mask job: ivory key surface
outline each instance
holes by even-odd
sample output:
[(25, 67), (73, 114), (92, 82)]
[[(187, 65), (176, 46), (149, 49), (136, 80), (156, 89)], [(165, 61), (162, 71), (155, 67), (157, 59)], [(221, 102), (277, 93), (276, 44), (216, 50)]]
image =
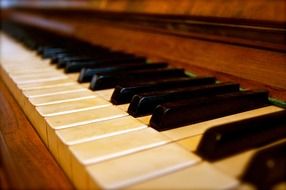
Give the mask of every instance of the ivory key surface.
[(72, 152), (82, 164), (86, 165), (88, 164), (92, 164), (125, 155), (146, 149), (162, 145), (168, 143), (170, 139), (168, 139), (162, 135), (157, 131), (151, 128), (146, 128), (138, 130), (127, 133), (117, 135), (83, 143), (72, 145), (68, 147)]
[(23, 89), (23, 94), (27, 97), (37, 97), (50, 95), (59, 94), (63, 94), (69, 92), (73, 92), (77, 91), (86, 90), (79, 85), (75, 84), (73, 85), (63, 86), (59, 86), (47, 88), (42, 89), (24, 90)]
[(81, 83), (79, 84), (85, 88), (89, 88), (90, 84), (91, 83), (86, 82), (88, 83)]
[(49, 81), (38, 82), (32, 83), (22, 84), (18, 84), (18, 87), (23, 90), (27, 90), (42, 89), (47, 88), (60, 86), (64, 87), (65, 86), (78, 84), (70, 79), (66, 78), (65, 79), (61, 79)]
[(42, 73), (53, 72), (55, 71), (55, 68), (53, 67), (49, 67), (51, 66), (47, 67), (39, 68), (27, 69), (15, 70), (11, 70), (9, 73), (9, 75), (14, 76), (19, 76), (17, 75), (22, 76), (24, 74), (28, 74), (33, 75), (38, 73)]
[(110, 101), (112, 94), (114, 90), (115, 89), (107, 89), (105, 90), (99, 90), (95, 91), (96, 93), (97, 94), (103, 98), (109, 101)]
[(53, 143), (57, 143), (55, 148), (58, 161), (59, 161), (66, 172), (72, 178), (72, 172), (71, 165), (72, 156), (70, 151), (68, 147), (71, 145), (109, 137), (125, 133), (129, 133), (129, 132), (142, 129), (147, 127), (147, 126), (139, 122), (131, 116), (126, 116), (118, 118), (87, 124), (63, 129), (59, 129), (55, 131), (54, 139), (57, 140)]
[(56, 104), (54, 104), (39, 106), (36, 108), (39, 113), (43, 116), (51, 116), (63, 114), (70, 113), (98, 108), (102, 107), (111, 106), (111, 103), (99, 97), (92, 97), (84, 99), (71, 101), (69, 102), (64, 102)]
[[(90, 175), (92, 181), (96, 181), (101, 188), (108, 189), (115, 189), (124, 188), (139, 182), (163, 175), (168, 173), (173, 172), (178, 170), (200, 162), (200, 158), (194, 154), (185, 150), (179, 146), (172, 143), (149, 149), (125, 156), (113, 159), (100, 163), (87, 166), (87, 170)], [(92, 185), (92, 182), (88, 183)]]
[(84, 89), (83, 90), (75, 92), (69, 92), (64, 94), (56, 95), (49, 95), (41, 97), (35, 97), (29, 98), (29, 100), (33, 105), (38, 106), (53, 104), (65, 102), (69, 102), (71, 101), (85, 99), (93, 97), (95, 97), (94, 93), (92, 93), (88, 90)]
[(83, 111), (81, 111), (74, 113), (70, 113), (61, 115), (51, 116), (46, 117), (47, 122), (51, 128), (56, 129), (65, 128), (75, 126), (86, 124), (94, 122), (102, 121), (115, 118), (122, 117), (128, 115), (127, 113), (114, 106), (106, 106), (108, 107), (96, 108), (92, 109)]
[(157, 189), (155, 190), (178, 189), (234, 189), (239, 185), (239, 181), (236, 179), (227, 175), (213, 167), (212, 165), (206, 162), (202, 162), (195, 165), (176, 171), (172, 173), (168, 174), (152, 179), (146, 181), (135, 185), (126, 189), (148, 190), (152, 190)]
[[(27, 72), (27, 73), (20, 74), (16, 74), (10, 75), (13, 80), (17, 82), (18, 81), (22, 81), (31, 80), (35, 79), (34, 80), (46, 78), (58, 76), (64, 76), (64, 74), (58, 71), (45, 72), (41, 71), (40, 72), (31, 74), (32, 73)], [(32, 68), (31, 70), (33, 70)]]
[(139, 122), (134, 118), (130, 116), (123, 116), (125, 117), (121, 117), (108, 120), (94, 123), (87, 124), (69, 128), (62, 129), (58, 129), (56, 132), (57, 136), (60, 138), (63, 143), (67, 145), (71, 145), (104, 138), (116, 135), (130, 132), (136, 130), (147, 128), (147, 126)]
[(65, 75), (70, 78), (72, 80), (77, 81), (79, 77), (80, 74), (78, 73), (70, 73)]
[(43, 78), (33, 79), (16, 79), (18, 80), (14, 82), (18, 85), (21, 84), (27, 84), (31, 83), (44, 82), (50, 81), (63, 79), (67, 79), (67, 77), (63, 75), (57, 75), (55, 76)]
[(117, 105), (117, 107), (121, 109), (123, 111), (127, 112), (128, 110), (129, 104), (124, 104), (120, 105)]

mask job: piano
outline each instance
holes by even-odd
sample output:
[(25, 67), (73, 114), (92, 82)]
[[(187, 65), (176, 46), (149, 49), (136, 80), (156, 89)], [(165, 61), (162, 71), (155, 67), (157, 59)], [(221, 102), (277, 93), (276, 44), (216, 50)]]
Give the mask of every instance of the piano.
[(1, 148), (0, 173), (1, 189), (14, 189), (286, 189), (285, 159), (286, 133), (286, 17), (285, 12), (286, 2), (281, 0), (211, 1), (182, 0), (178, 1), (146, 0), (136, 1), (126, 0), (110, 1), (106, 0), (88, 1), (4, 1), (8, 6), (2, 9), (1, 21), (0, 134)]

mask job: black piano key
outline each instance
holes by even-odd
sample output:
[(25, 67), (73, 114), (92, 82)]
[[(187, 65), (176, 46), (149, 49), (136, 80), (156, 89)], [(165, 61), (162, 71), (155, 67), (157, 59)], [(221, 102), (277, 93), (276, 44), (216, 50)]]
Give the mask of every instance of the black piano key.
[(37, 53), (43, 56), (41, 57), (48, 58), (50, 57), (48, 56), (52, 56), (52, 55), (66, 52), (68, 51), (62, 48), (58, 48), (50, 47), (42, 46), (40, 47), (39, 47), (37, 51), (39, 52)]
[(164, 69), (143, 70), (137, 71), (130, 71), (119, 74), (120, 73), (112, 74), (98, 74), (94, 75), (90, 84), (90, 89), (93, 90), (100, 90), (104, 89), (113, 88), (117, 85), (120, 84), (125, 84), (131, 81), (135, 83), (141, 83), (144, 81), (151, 81), (169, 78), (180, 77), (187, 77), (183, 69), (175, 69), (168, 68)]
[(152, 113), (152, 112), (156, 107), (158, 105), (164, 103), (182, 99), (191, 99), (196, 97), (210, 95), (226, 93), (233, 92), (239, 92), (239, 85), (232, 83), (221, 83), (219, 84), (213, 84), (200, 86), (196, 86), (186, 87), (168, 90), (157, 91), (153, 92), (149, 92), (135, 95), (132, 99), (130, 105), (128, 109), (129, 114), (135, 117), (144, 116)]
[(141, 57), (127, 56), (128, 57), (124, 57), (118, 58), (120, 57), (115, 58), (109, 57), (111, 58), (104, 59), (100, 59), (92, 61), (80, 62), (71, 62), (66, 65), (65, 70), (66, 73), (79, 72), (83, 68), (91, 68), (106, 65), (106, 66), (127, 64), (140, 63), (144, 63), (146, 62), (146, 58), (145, 57)]
[(68, 52), (61, 54), (55, 56), (57, 57), (53, 59), (53, 62), (56, 63), (58, 68), (63, 68), (70, 62), (89, 61), (96, 59), (96, 57), (94, 56), (90, 56), (82, 53), (79, 55), (78, 53), (72, 52)]
[(88, 50), (87, 51), (85, 47), (81, 50), (75, 50), (68, 48), (62, 48), (66, 50), (63, 52), (58, 52), (60, 53), (55, 52), (54, 54), (50, 54), (49, 57), (50, 59), (51, 57), (51, 63), (57, 64), (58, 67), (61, 68), (65, 67), (67, 63), (75, 61), (84, 61), (93, 60), (100, 57), (110, 55), (111, 53), (111, 51), (107, 49), (94, 48), (90, 47), (92, 48)]
[[(255, 154), (251, 160), (246, 168), (242, 177), (240, 178), (245, 182), (247, 182), (253, 185), (258, 189), (274, 189), (274, 187), (278, 187), (279, 184), (286, 183), (286, 142), (283, 142), (270, 147), (260, 151)], [(284, 124), (284, 129), (286, 126)]]
[(76, 64), (83, 62), (92, 62), (97, 59), (99, 59), (99, 58), (88, 56), (82, 55), (80, 56), (76, 56), (68, 54), (69, 55), (63, 55), (63, 57), (59, 58), (56, 63), (58, 68), (64, 68), (70, 63), (78, 63)]
[(133, 64), (114, 66), (108, 67), (90, 68), (84, 68), (81, 70), (78, 82), (82, 83), (83, 82), (90, 82), (95, 74), (102, 73), (106, 74), (108, 73), (112, 73), (126, 71), (140, 70), (140, 69), (144, 70), (151, 69), (165, 68), (169, 65), (166, 63), (154, 63), (150, 64)]
[(56, 52), (43, 55), (42, 53), (42, 57), (44, 58), (47, 58), (51, 60), (50, 63), (54, 64), (58, 64), (58, 60), (59, 60), (63, 57), (71, 55), (72, 53), (68, 51), (63, 51), (61, 52)]
[(26, 38), (28, 39), (23, 39), (23, 44), (24, 42), (25, 46), (31, 50), (36, 50), (39, 46), (39, 44), (31, 39)]
[(120, 85), (116, 86), (111, 98), (111, 102), (116, 105), (123, 104), (130, 102), (132, 98), (135, 94), (154, 91), (172, 89), (182, 87), (188, 87), (202, 85), (210, 84), (214, 84), (216, 80), (214, 77), (200, 77), (192, 78), (187, 77), (183, 78), (173, 79), (168, 79), (160, 81), (157, 81), (145, 82), (137, 84), (133, 84), (132, 82), (125, 85)]
[(72, 63), (89, 62), (93, 62), (96, 60), (100, 61), (99, 60), (105, 61), (103, 60), (111, 60), (119, 59), (136, 57), (135, 55), (127, 54), (120, 52), (109, 52), (111, 51), (101, 52), (103, 51), (97, 52), (97, 51), (92, 54), (84, 53), (86, 54), (77, 55), (73, 54), (69, 55), (65, 55), (65, 56), (57, 60), (57, 67), (59, 68), (63, 68)]
[(162, 104), (156, 107), (151, 118), (150, 123), (151, 126), (159, 131), (166, 130), (182, 126), (196, 123), (217, 118), (241, 112), (269, 105), (268, 96), (268, 92), (263, 90), (259, 90), (255, 91), (244, 91), (232, 93), (223, 94), (212, 96), (201, 97), (178, 101)]
[(49, 56), (50, 60), (51, 58), (51, 63), (54, 64), (58, 64), (59, 60), (64, 59), (62, 58), (68, 57), (72, 55), (72, 53), (68, 51), (64, 52), (63, 52), (51, 54)]
[(231, 123), (222, 125), (208, 129), (204, 134), (200, 142), (196, 152), (205, 159), (212, 161), (219, 159), (259, 146), (264, 145), (283, 138), (286, 138), (286, 110), (278, 112), (243, 120)]

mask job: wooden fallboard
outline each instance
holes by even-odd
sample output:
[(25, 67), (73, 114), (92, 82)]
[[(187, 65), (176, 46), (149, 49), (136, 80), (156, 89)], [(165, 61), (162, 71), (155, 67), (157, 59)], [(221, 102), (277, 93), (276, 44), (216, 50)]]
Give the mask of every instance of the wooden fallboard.
[[(237, 44), (231, 40), (238, 40), (242, 41), (246, 39), (230, 38), (223, 39), (230, 41), (217, 40), (211, 39), (216, 36), (198, 36), (202, 34), (185, 36), (169, 33), (151, 28), (139, 27), (134, 27), (128, 24), (116, 23), (102, 19), (89, 19), (79, 16), (70, 18), (58, 15), (54, 16), (18, 11), (13, 11), (10, 16), (10, 20), (43, 28), (43, 29), (52, 31), (75, 37), (89, 42), (124, 51), (146, 56), (151, 59), (168, 61), (171, 65), (182, 67), (189, 71), (199, 75), (215, 75), (219, 80), (226, 81), (235, 81), (240, 83), (243, 88), (266, 88), (270, 90), (270, 96), (282, 100), (286, 101), (286, 54), (282, 51), (261, 47), (260, 48), (252, 47), (246, 44)], [(256, 40), (246, 42), (248, 43), (256, 44)]]
[(169, 15), (199, 16), (207, 17), (230, 18), (253, 20), (257, 21), (286, 22), (286, 14), (285, 12), (286, 4), (285, 0), (271, 0), (273, 1), (265, 0), (249, 0), (245, 1), (235, 0), (230, 0), (226, 1), (222, 0), (214, 0), (210, 1), (204, 0), (131, 0), (86, 0), (78, 1), (74, 0), (46, 1), (41, 0), (27, 1), (20, 0), (14, 1), (13, 5), (19, 7), (40, 9), (38, 8), (63, 9), (90, 10), (94, 11), (97, 10), (119, 12), (152, 14)]
[(54, 2), (37, 0), (35, 1), (17, 1), (12, 8), (4, 12), (6, 16), (4, 20), (11, 20), (15, 22), (31, 25), (84, 40), (93, 43), (145, 56), (152, 59), (166, 60), (175, 66), (182, 67), (198, 75), (214, 75), (220, 80), (230, 80), (239, 82), (245, 88), (266, 88), (270, 90), (271, 97), (286, 101), (286, 14), (284, 10), (286, 6), (286, 2), (282, 0), (269, 1), (265, 0), (258, 1), (254, 0), (244, 1), (235, 0), (227, 1), (216, 0), (212, 1), (184, 0), (177, 1), (149, 0), (120, 0), (112, 1), (108, 0), (88, 1), (60, 1)]

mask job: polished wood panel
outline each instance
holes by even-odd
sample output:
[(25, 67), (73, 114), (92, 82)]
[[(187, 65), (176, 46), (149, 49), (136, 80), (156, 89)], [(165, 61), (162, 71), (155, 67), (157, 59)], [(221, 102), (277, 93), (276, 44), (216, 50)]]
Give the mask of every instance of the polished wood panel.
[(19, 1), (17, 6), (24, 7), (44, 8), (43, 7), (56, 9), (57, 8), (73, 9), (92, 10), (99, 10), (117, 12), (153, 14), (175, 15), (216, 17), (225, 18), (235, 18), (256, 20), (260, 20), (280, 22), (286, 22), (286, 15), (285, 11), (286, 7), (286, 2), (283, 0), (249, 0), (245, 1), (235, 0), (214, 0), (210, 1), (206, 0), (144, 0), (100, 0), (94, 1), (90, 0), (82, 1), (77, 1), (73, 0), (71, 1), (57, 1), (59, 2), (51, 1)]
[(193, 37), (188, 37), (153, 31), (148, 29), (132, 27), (114, 23), (112, 25), (108, 22), (91, 22), (91, 20), (84, 20), (80, 17), (71, 19), (63, 17), (51, 17), (43, 16), (33, 17), (33, 15), (22, 13), (18, 13), (12, 19), (18, 22), (32, 25), (63, 34), (73, 36), (92, 43), (98, 44), (116, 49), (134, 53), (158, 60), (165, 60), (176, 66), (182, 67), (194, 73), (202, 75), (214, 75), (220, 80), (224, 81), (229, 80), (239, 82), (243, 88), (266, 88), (270, 90), (270, 96), (282, 100), (286, 101), (286, 54), (283, 52), (245, 46), (232, 43), (225, 43)]
[(49, 152), (37, 134), (12, 95), (11, 95), (1, 79), (0, 80), (0, 100), (1, 104), (0, 109), (0, 122), (1, 168), (1, 173), (4, 173), (3, 182), (1, 184), (1, 188), (22, 189), (73, 189), (71, 182), (70, 182)]

